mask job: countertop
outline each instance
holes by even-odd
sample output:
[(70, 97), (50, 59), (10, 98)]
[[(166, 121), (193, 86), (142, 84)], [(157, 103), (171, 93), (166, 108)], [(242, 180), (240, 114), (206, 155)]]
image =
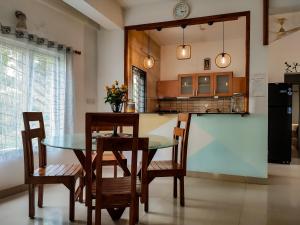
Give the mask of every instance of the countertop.
[[(247, 112), (231, 112), (233, 113), (227, 112), (190, 112), (188, 113), (194, 114), (198, 116), (211, 115), (209, 114), (214, 115), (239, 115), (243, 117), (248, 115), (251, 113)], [(160, 111), (158, 112), (154, 112), (152, 113), (157, 113), (162, 115), (165, 114), (177, 114), (181, 112), (173, 111)]]

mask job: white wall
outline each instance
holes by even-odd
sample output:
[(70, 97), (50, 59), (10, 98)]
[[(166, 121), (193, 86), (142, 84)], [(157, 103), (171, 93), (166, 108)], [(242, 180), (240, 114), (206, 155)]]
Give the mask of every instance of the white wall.
[[(161, 47), (161, 80), (174, 80), (178, 78), (178, 74), (206, 72), (217, 71), (225, 71), (219, 68), (215, 65), (215, 59), (216, 55), (220, 53), (221, 49), (221, 42), (212, 41), (210, 42), (189, 43), (192, 48), (192, 55), (191, 59), (187, 60), (177, 60), (176, 55), (176, 49), (177, 45), (167, 45)], [(232, 63), (229, 67), (224, 70), (229, 71), (233, 71), (235, 76), (245, 76), (245, 36), (244, 38), (234, 39), (229, 39), (225, 40), (226, 46), (226, 52), (230, 54), (232, 59)], [(206, 71), (203, 69), (204, 65), (203, 59), (209, 57), (207, 58), (211, 58), (211, 70)]]
[[(285, 67), (284, 63), (287, 62), (291, 65), (294, 61), (300, 63), (300, 46), (299, 42), (300, 38), (300, 31), (297, 32), (278, 40), (271, 43), (270, 42), (268, 53), (269, 62), (268, 60), (269, 78), (269, 82), (283, 82), (284, 80)], [(298, 69), (300, 69), (299, 66)]]
[[(97, 73), (97, 31), (94, 25), (75, 13), (67, 10), (59, 4), (59, 1), (27, 0), (11, 0), (7, 1), (0, 1), (0, 22), (5, 25), (15, 26), (16, 20), (14, 14), (15, 10), (22, 10), (27, 16), (27, 21), (28, 31), (49, 39), (55, 41), (71, 46), (78, 50), (82, 51), (82, 55), (74, 55), (74, 65), (73, 69), (74, 73), (75, 93), (76, 106), (75, 113), (75, 128), (77, 132), (84, 130), (84, 115), (87, 110), (92, 111), (96, 111)], [(23, 157), (16, 160), (0, 161), (0, 190), (22, 184), (24, 175), (23, 168)], [(49, 163), (56, 161), (70, 161), (75, 160), (73, 152), (60, 151), (58, 152), (49, 154)], [(94, 99), (94, 103), (90, 104), (86, 103), (87, 98)]]
[(98, 36), (98, 56), (99, 54), (98, 63), (98, 111), (111, 111), (109, 104), (104, 104), (104, 97), (106, 96), (105, 85), (111, 85), (113, 81), (117, 80), (123, 83), (124, 81), (124, 30), (109, 30), (101, 29)]

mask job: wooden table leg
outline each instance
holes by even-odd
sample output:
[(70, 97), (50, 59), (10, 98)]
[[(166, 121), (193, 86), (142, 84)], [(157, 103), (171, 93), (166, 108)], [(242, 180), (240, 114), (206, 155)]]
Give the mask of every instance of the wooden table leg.
[(119, 164), (119, 166), (123, 169), (125, 177), (126, 176), (130, 176), (131, 174), (126, 164), (122, 158), (119, 152), (115, 151), (113, 151), (113, 153)]
[(115, 209), (111, 208), (108, 208), (107, 210), (112, 219), (113, 220), (115, 221), (120, 219), (125, 210), (125, 207), (121, 207), (123, 208), (113, 208)]
[(84, 151), (80, 151), (74, 150), (73, 151), (78, 159), (84, 170), (85, 170), (85, 161), (86, 157), (84, 153), (82, 152)]
[[(149, 166), (157, 151), (157, 149), (151, 149), (153, 150), (149, 150), (148, 153), (148, 157), (147, 168)], [(137, 175), (140, 179), (141, 177), (141, 172), (142, 168), (141, 168), (138, 173)]]

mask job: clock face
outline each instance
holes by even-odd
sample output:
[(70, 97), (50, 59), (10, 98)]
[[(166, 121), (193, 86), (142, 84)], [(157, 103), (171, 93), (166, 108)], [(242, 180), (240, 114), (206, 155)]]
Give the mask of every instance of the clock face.
[(189, 15), (190, 9), (189, 5), (185, 2), (179, 2), (179, 3), (175, 5), (173, 12), (173, 14), (176, 20), (177, 19), (181, 19), (185, 18)]

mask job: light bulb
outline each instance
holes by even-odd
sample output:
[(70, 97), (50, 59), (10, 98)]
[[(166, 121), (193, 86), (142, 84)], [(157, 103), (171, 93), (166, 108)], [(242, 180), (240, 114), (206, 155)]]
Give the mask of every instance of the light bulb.
[(186, 50), (184, 46), (182, 48), (181, 54), (184, 58), (186, 55)]
[(154, 65), (155, 62), (153, 57), (151, 55), (147, 55), (149, 56), (145, 57), (144, 62), (144, 67), (147, 69), (151, 69)]
[(189, 45), (181, 45), (177, 47), (177, 51), (176, 56), (177, 54), (177, 59), (181, 60), (184, 59), (190, 59), (191, 57), (191, 46)]
[(227, 53), (223, 52), (223, 53), (218, 54), (215, 60), (216, 65), (220, 68), (224, 68), (228, 67), (231, 63), (231, 56)]
[(221, 62), (223, 65), (227, 62), (226, 61), (225, 57), (223, 57), (221, 58)]

